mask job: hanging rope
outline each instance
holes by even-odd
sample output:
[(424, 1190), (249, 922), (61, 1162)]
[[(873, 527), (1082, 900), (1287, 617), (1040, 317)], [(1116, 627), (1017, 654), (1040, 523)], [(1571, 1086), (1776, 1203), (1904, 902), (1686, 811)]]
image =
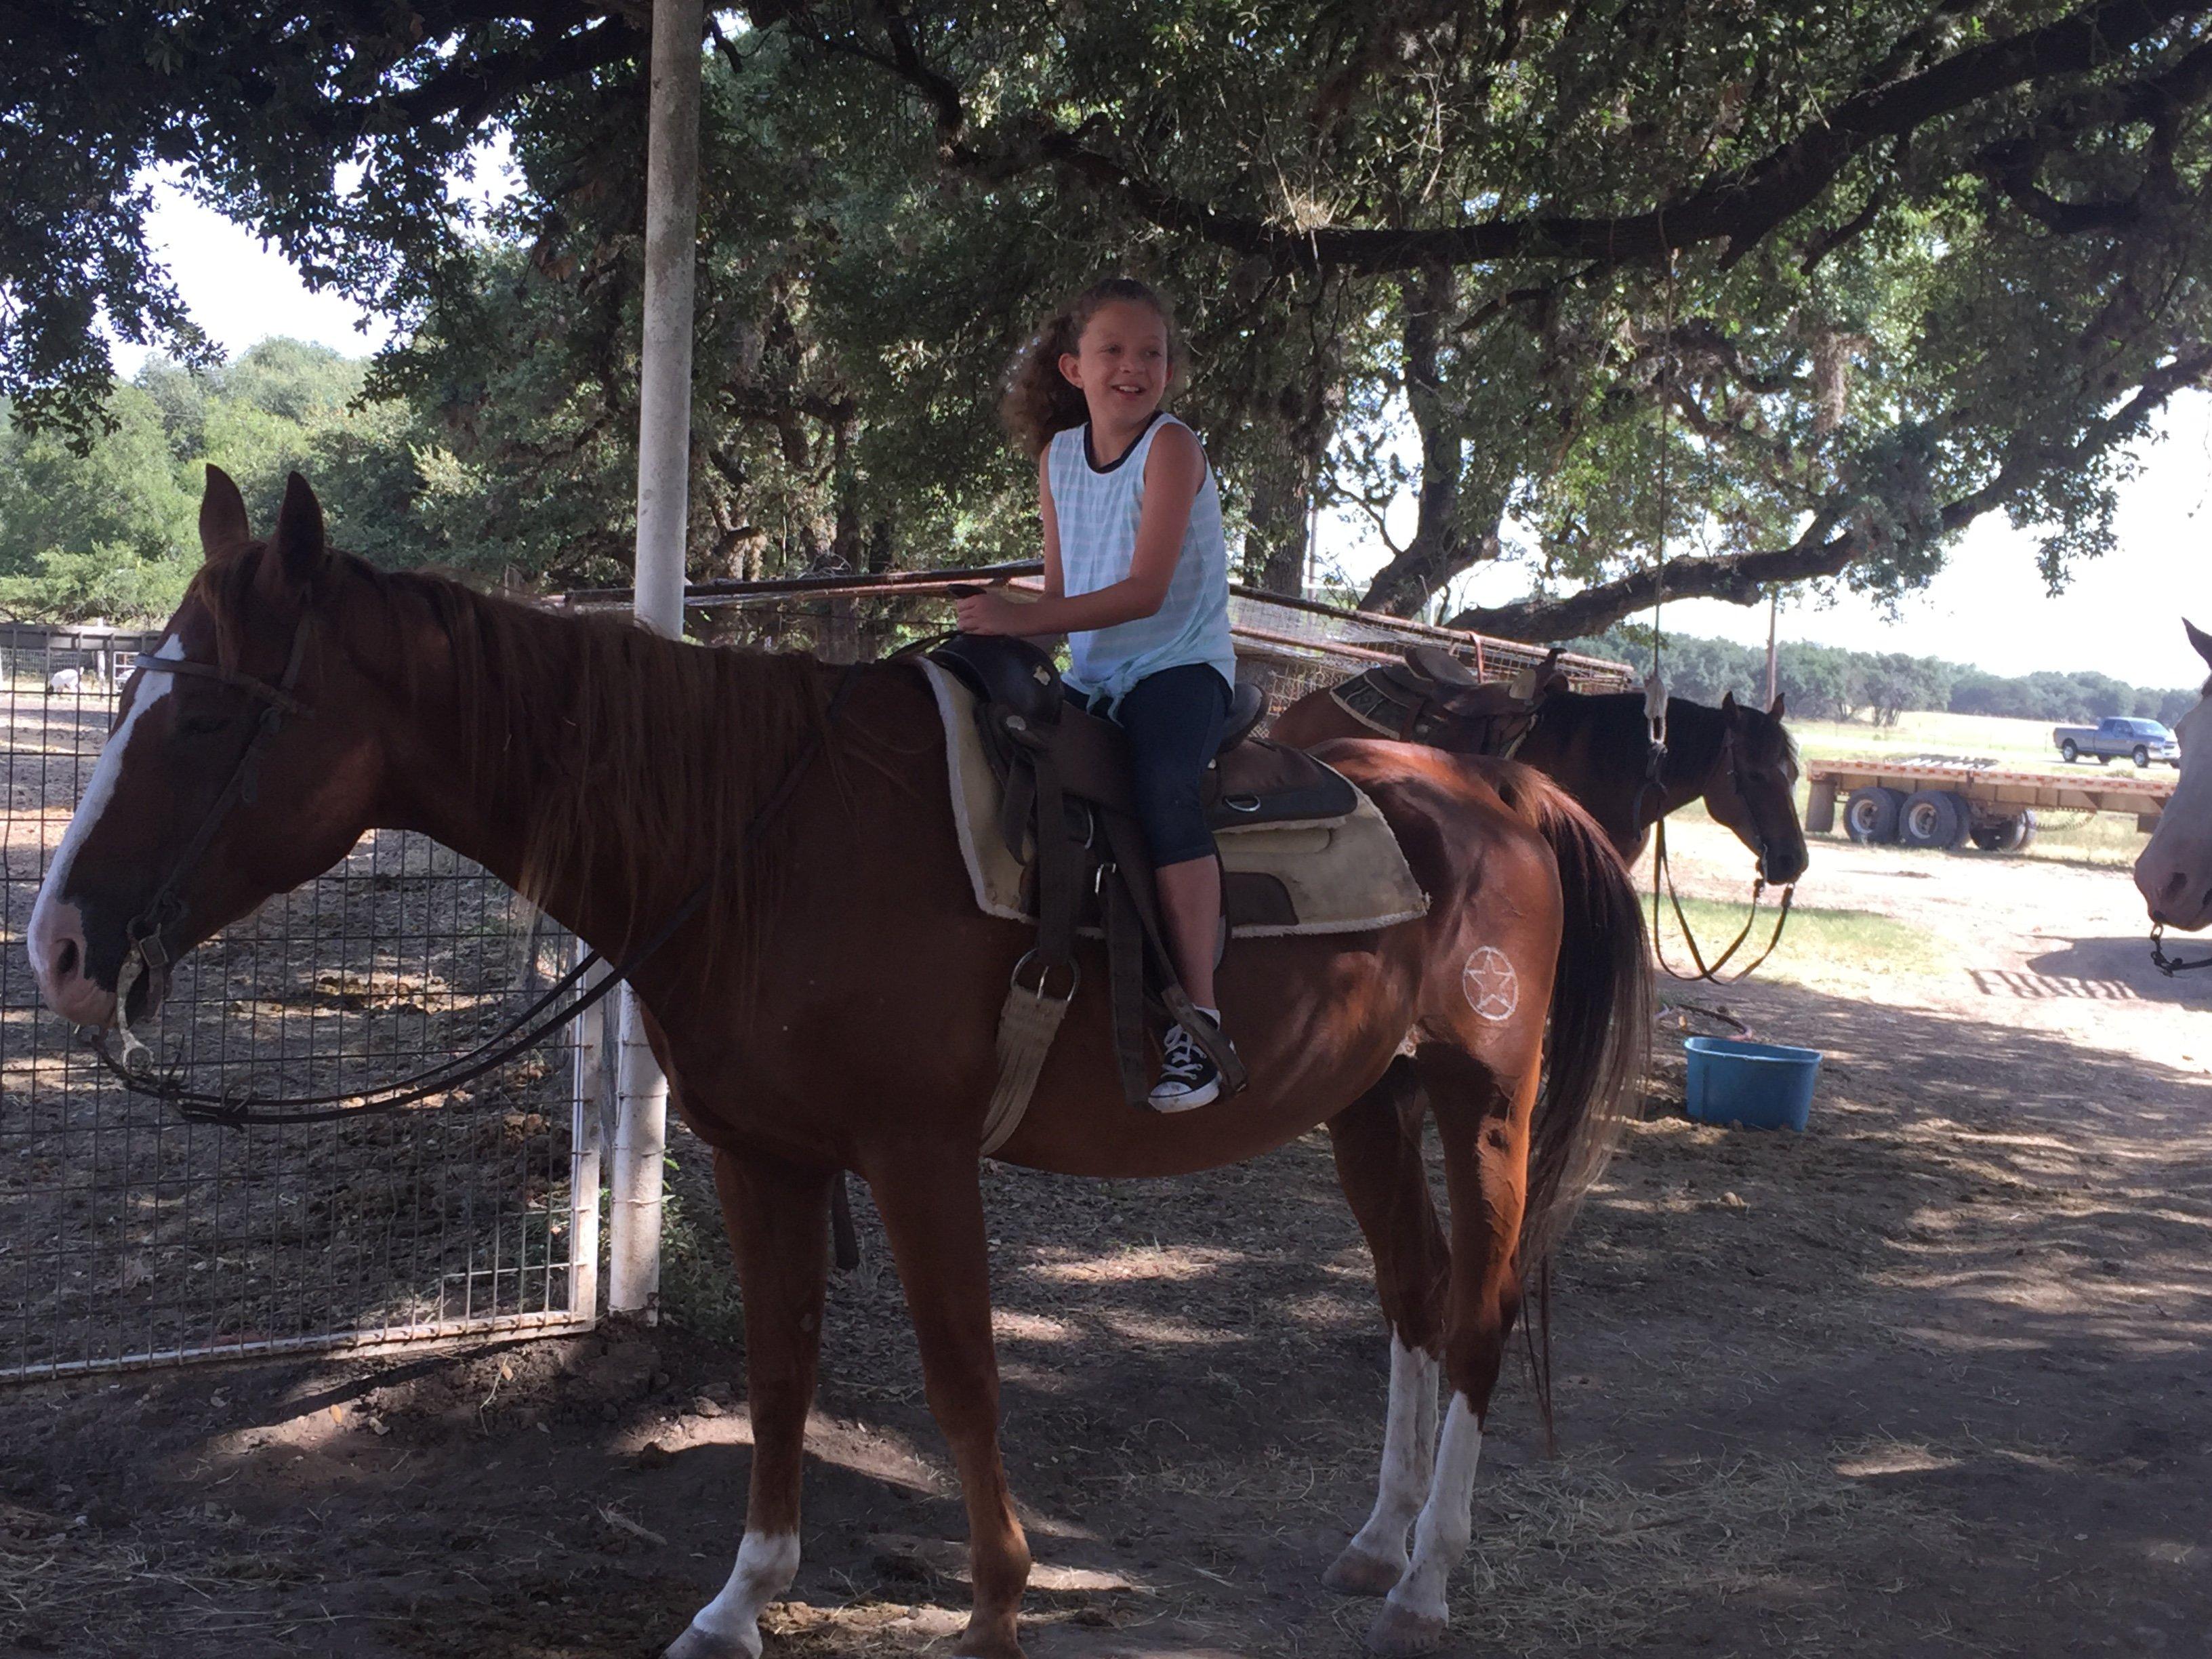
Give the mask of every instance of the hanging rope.
[(1656, 463), (1656, 522), (1655, 541), (1655, 573), (1650, 669), (1646, 685), (1646, 715), (1653, 755), (1648, 768), (1647, 784), (1656, 781), (1663, 766), (1667, 734), (1666, 691), (1663, 673), (1663, 620), (1671, 480), (1671, 425), (1670, 366), (1676, 301), (1674, 263), (1671, 247), (1666, 244), (1662, 208), (1659, 219), (1663, 276), (1662, 333), (1654, 383), (1658, 393), (1658, 453)]
[[(1665, 243), (1662, 209), (1659, 221), (1662, 263), (1662, 331), (1654, 381), (1658, 400), (1658, 454), (1655, 469), (1657, 516), (1655, 539), (1651, 665), (1645, 690), (1649, 744), (1645, 778), (1638, 796), (1638, 817), (1646, 799), (1656, 799), (1651, 933), (1653, 954), (1662, 969), (1676, 980), (1731, 984), (1750, 976), (1778, 948), (1794, 900), (1794, 884), (1786, 889), (1766, 947), (1729, 981), (1719, 975), (1747, 940), (1756, 923), (1765, 884), (1763, 876), (1754, 878), (1748, 913), (1741, 930), (1708, 965), (1674, 886), (1667, 846), (1663, 775), (1668, 754), (1667, 695), (1663, 675), (1663, 612), (1671, 495), (1671, 368), (1677, 297), (1675, 270), (1672, 247)], [(1662, 943), (1661, 899), (1662, 886), (1697, 971), (1680, 972), (1667, 959)]]

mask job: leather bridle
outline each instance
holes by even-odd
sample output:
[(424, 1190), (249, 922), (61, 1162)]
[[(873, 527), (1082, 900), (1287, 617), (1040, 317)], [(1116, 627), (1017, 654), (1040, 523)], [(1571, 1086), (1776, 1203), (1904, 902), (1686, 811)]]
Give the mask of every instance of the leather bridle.
[(256, 799), (260, 763), (288, 717), (308, 718), (313, 713), (295, 697), (313, 621), (311, 611), (300, 617), (282, 678), (274, 684), (216, 663), (149, 654), (138, 659), (138, 671), (204, 678), (249, 695), (264, 705), (223, 787), (167, 874), (144, 907), (125, 924), (126, 954), (118, 975), (117, 1024), (124, 1041), (125, 1065), (142, 1066), (146, 1048), (128, 1027), (128, 1000), (138, 981), (171, 966), (174, 958), (161, 935), (188, 915), (181, 892), (233, 808)]
[[(1708, 964), (1692, 928), (1673, 881), (1663, 811), (1655, 816), (1651, 943), (1656, 961), (1670, 977), (1679, 981), (1732, 983), (1746, 979), (1778, 948), (1794, 901), (1794, 883), (1785, 884), (1772, 932), (1763, 950), (1728, 981), (1719, 976), (1753, 933), (1767, 882), (1764, 874), (1771, 845), (1742, 783), (1735, 732), (1728, 729), (1721, 739), (1729, 778), (1744, 805), (1757, 845), (1754, 879), (1745, 922), (1735, 938)], [(1680, 972), (1668, 961), (1662, 944), (1660, 901), (1662, 885), (1697, 971)], [(1646, 780), (1638, 798), (1660, 790), (1667, 751), (1663, 736), (1655, 735), (1648, 758)]]
[[(126, 1090), (167, 1102), (187, 1119), (232, 1127), (311, 1123), (389, 1112), (454, 1090), (514, 1060), (598, 1004), (625, 981), (699, 911), (714, 887), (712, 877), (695, 888), (644, 941), (564, 1006), (562, 1000), (607, 963), (604, 953), (592, 949), (526, 1007), (471, 1052), (378, 1089), (260, 1099), (191, 1089), (177, 1078), (152, 1078), (152, 1053), (128, 1028), (127, 1000), (139, 978), (174, 961), (161, 935), (188, 914), (179, 894), (233, 807), (254, 800), (260, 762), (287, 717), (311, 717), (314, 711), (295, 698), (313, 618), (301, 617), (283, 678), (275, 684), (212, 664), (188, 659), (141, 657), (141, 668), (207, 678), (246, 693), (266, 705), (228, 781), (152, 900), (125, 927), (128, 947), (118, 981), (116, 1019), (125, 1051), (118, 1060), (94, 1032), (88, 1043)], [(859, 665), (848, 665), (828, 702), (821, 725), (811, 732), (779, 783), (743, 828), (739, 855), (787, 805), (827, 738), (858, 676)]]

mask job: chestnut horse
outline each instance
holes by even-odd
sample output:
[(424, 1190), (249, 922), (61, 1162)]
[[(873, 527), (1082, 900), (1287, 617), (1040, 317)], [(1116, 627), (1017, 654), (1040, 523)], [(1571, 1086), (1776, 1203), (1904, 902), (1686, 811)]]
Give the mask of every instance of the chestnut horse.
[[(372, 826), (422, 831), (477, 860), (617, 961), (711, 882), (712, 897), (630, 974), (683, 1119), (709, 1145), (744, 1297), (753, 1454), (746, 1522), (730, 1579), (667, 1651), (672, 1659), (757, 1656), (757, 1615), (790, 1586), (798, 1565), (802, 1434), (816, 1380), (831, 1185), (848, 1169), (870, 1182), (910, 1305), (931, 1407), (950, 1443), (969, 1522), (974, 1607), (957, 1651), (973, 1659), (1018, 1659), (1017, 1616), (1031, 1562), (1002, 1466), (979, 1146), (994, 1075), (996, 1016), (1029, 930), (978, 912), (956, 842), (938, 713), (922, 677), (902, 664), (858, 668), (666, 641), (620, 621), (535, 610), (422, 574), (389, 574), (327, 548), (319, 504), (295, 475), (271, 538), (252, 541), (237, 489), (211, 468), (200, 522), (206, 559), (152, 661), (142, 664), (37, 902), (29, 947), (45, 997), (74, 1022), (110, 1025), (127, 953), (129, 1018), (143, 1018), (163, 994), (161, 963), (338, 860)], [(1038, 1169), (1108, 1177), (1175, 1175), (1249, 1158), (1328, 1122), (1346, 1193), (1370, 1245), (1395, 1352), (1381, 1490), (1373, 1514), (1329, 1571), (1337, 1586), (1386, 1595), (1370, 1639), (1379, 1652), (1419, 1652), (1443, 1639), (1447, 1577), (1466, 1548), (1480, 1431), (1525, 1282), (1606, 1156), (1639, 1066), (1650, 993), (1636, 898), (1620, 860), (1587, 817), (1534, 774), (1406, 745), (1354, 742), (1326, 751), (1387, 814), (1432, 906), (1425, 918), (1372, 933), (1236, 942), (1220, 988), (1252, 1080), (1243, 1095), (1181, 1115), (1128, 1107), (1115, 1080), (1103, 962), (1092, 954), (1030, 1112), (1000, 1157)], [(1419, 1140), (1425, 1104), (1439, 1125), (1449, 1200), (1449, 1240), (1431, 1206)]]
[[(1809, 860), (1794, 795), (1799, 769), (1795, 747), (1782, 721), (1783, 698), (1765, 713), (1737, 704), (1730, 693), (1717, 709), (1675, 696), (1668, 700), (1667, 749), (1656, 782), (1649, 780), (1650, 733), (1642, 693), (1589, 694), (1559, 691), (1546, 696), (1513, 758), (1552, 777), (1598, 822), (1625, 860), (1637, 859), (1657, 820), (1702, 796), (1711, 813), (1757, 855), (1760, 878), (1771, 884), (1785, 885), (1802, 878)], [(1303, 748), (1338, 738), (1370, 738), (1375, 734), (1322, 690), (1301, 697), (1284, 709), (1267, 729), (1270, 738)]]

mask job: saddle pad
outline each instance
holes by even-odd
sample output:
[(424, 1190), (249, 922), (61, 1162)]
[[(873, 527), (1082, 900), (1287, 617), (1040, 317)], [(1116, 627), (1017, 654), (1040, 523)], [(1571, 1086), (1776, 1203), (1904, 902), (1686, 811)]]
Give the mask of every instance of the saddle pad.
[[(1261, 826), (1220, 832), (1216, 838), (1231, 884), (1243, 872), (1279, 884), (1288, 896), (1296, 921), (1231, 921), (1234, 937), (1263, 937), (1369, 931), (1421, 917), (1430, 908), (1386, 821), (1370, 799), (1355, 789), (1356, 808), (1342, 820)], [(1024, 870), (998, 833), (1000, 788), (977, 726), (975, 695), (939, 666), (926, 660), (919, 664), (933, 690), (945, 729), (951, 802), (958, 840), (978, 907), (990, 916), (1035, 922), (1036, 916), (1023, 906)]]

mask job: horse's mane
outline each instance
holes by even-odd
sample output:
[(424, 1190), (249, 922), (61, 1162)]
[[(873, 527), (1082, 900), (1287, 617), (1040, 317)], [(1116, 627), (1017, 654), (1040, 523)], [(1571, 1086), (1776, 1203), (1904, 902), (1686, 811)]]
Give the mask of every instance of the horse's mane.
[[(1541, 718), (1565, 727), (1565, 741), (1585, 732), (1606, 776), (1640, 775), (1646, 761), (1649, 731), (1642, 692), (1599, 693), (1557, 692), (1543, 704)], [(1667, 778), (1671, 781), (1704, 779), (1717, 763), (1727, 726), (1723, 710), (1676, 696), (1668, 699)], [(1791, 769), (1802, 770), (1796, 739), (1782, 721), (1753, 704), (1739, 705), (1752, 730), (1770, 729)]]
[[(1598, 762), (1600, 776), (1642, 779), (1647, 761), (1650, 732), (1642, 692), (1583, 693), (1561, 692), (1545, 702), (1539, 718), (1565, 726), (1565, 742), (1583, 734)], [(1719, 711), (1679, 698), (1669, 698), (1666, 776), (1670, 780), (1706, 777), (1718, 757), (1725, 725)]]
[[(611, 854), (667, 873), (665, 881), (635, 883), (621, 939), (638, 945), (663, 919), (642, 908), (673, 908), (702, 878), (712, 883), (704, 919), (708, 939), (742, 943), (748, 969), (775, 896), (768, 887), (778, 863), (744, 843), (748, 828), (824, 717), (826, 683), (812, 657), (684, 645), (654, 635), (622, 615), (562, 612), (480, 593), (441, 574), (380, 570), (354, 556), (334, 554), (313, 602), (325, 616), (367, 615), (388, 628), (402, 681), (401, 695), (417, 706), (453, 691), (455, 747), (486, 808), (521, 827), (520, 892), (535, 903), (590, 875)], [(192, 585), (216, 621), (219, 660), (235, 666), (259, 544), (238, 557), (205, 566)], [(447, 665), (424, 660), (420, 647), (425, 622), (451, 650)]]

